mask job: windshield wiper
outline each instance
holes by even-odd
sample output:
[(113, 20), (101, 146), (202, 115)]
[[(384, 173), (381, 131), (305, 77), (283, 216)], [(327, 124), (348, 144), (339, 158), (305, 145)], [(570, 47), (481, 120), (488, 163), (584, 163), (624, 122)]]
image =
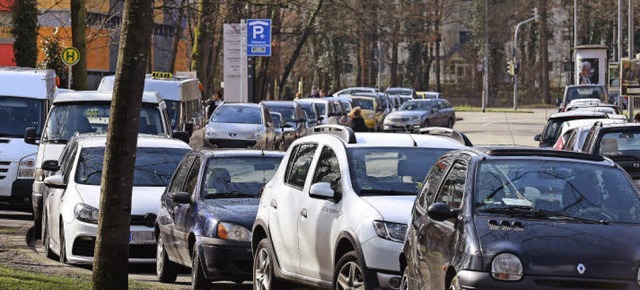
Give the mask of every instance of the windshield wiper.
[(390, 189), (362, 189), (361, 188), (360, 193), (361, 196), (366, 195), (417, 195), (417, 193), (415, 192), (405, 191)]
[(581, 222), (595, 224), (608, 224), (608, 221), (600, 220), (601, 221), (587, 219), (576, 217), (558, 212), (541, 209), (536, 209), (529, 206), (507, 206), (505, 207), (498, 207), (482, 209), (483, 208), (479, 209), (480, 212), (485, 213), (490, 213), (507, 214), (513, 216), (526, 216), (549, 219), (554, 218), (559, 218), (567, 220), (579, 221)]
[(207, 199), (228, 198), (233, 198), (252, 197), (258, 197), (254, 194), (250, 194), (238, 192), (220, 192), (222, 193), (218, 193), (206, 194), (205, 197)]
[(570, 220), (578, 221), (586, 223), (598, 224), (602, 224), (606, 225), (609, 224), (609, 221), (603, 220), (594, 220), (577, 217), (566, 214), (560, 212), (552, 211), (541, 209), (534, 209), (533, 211), (538, 214), (543, 215), (545, 215), (549, 217), (555, 217)]

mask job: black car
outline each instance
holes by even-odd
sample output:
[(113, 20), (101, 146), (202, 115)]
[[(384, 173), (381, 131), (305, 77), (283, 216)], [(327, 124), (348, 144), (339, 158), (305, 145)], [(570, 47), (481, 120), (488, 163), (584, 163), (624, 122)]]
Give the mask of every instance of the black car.
[(640, 213), (640, 193), (626, 173), (612, 161), (599, 156), (573, 152), (532, 149), (483, 148), (450, 152), (439, 159), (431, 169), (415, 202), (403, 251), (399, 258), (403, 274), (401, 289), (640, 289)]
[(631, 176), (637, 186), (640, 186), (640, 124), (636, 123), (608, 124), (596, 123), (590, 130), (586, 137), (582, 150), (584, 152), (607, 157), (611, 159), (626, 170)]
[(553, 146), (556, 142), (559, 136), (561, 127), (564, 122), (572, 120), (585, 119), (615, 118), (625, 119), (624, 115), (611, 115), (604, 112), (592, 111), (581, 111), (580, 110), (567, 112), (557, 113), (550, 116), (541, 134), (535, 135), (534, 140), (539, 142), (539, 148), (545, 148)]
[(239, 282), (252, 279), (251, 229), (258, 209), (259, 195), (264, 185), (272, 178), (285, 153), (250, 150), (234, 150), (232, 151), (210, 151), (192, 152), (182, 160), (171, 181), (161, 198), (161, 206), (156, 223), (157, 245), (157, 275), (160, 282), (170, 283), (175, 282), (180, 265), (192, 268), (192, 285), (194, 289), (208, 289), (211, 281), (227, 280)]

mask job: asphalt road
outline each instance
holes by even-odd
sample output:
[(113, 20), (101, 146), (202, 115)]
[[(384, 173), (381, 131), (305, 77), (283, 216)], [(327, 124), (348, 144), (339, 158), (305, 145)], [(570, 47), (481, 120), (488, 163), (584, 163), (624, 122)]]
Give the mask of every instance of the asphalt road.
[[(496, 113), (462, 112), (457, 113), (457, 117), (463, 119), (456, 122), (455, 129), (465, 132), (475, 145), (487, 145), (492, 144), (509, 145), (514, 144), (532, 146), (538, 146), (532, 137), (541, 132), (548, 116), (554, 113), (554, 109), (533, 109), (534, 113)], [(12, 210), (6, 206), (0, 205), (0, 225), (5, 225), (9, 227), (15, 227), (32, 226), (31, 214)], [(151, 266), (130, 266), (130, 278), (147, 282), (156, 282), (155, 267)], [(169, 285), (163, 283), (163, 287), (169, 286), (174, 289), (190, 289), (190, 276), (186, 273), (179, 276), (177, 283)], [(247, 283), (240, 285), (233, 283), (214, 283), (211, 289), (251, 289), (251, 285)], [(189, 144), (195, 149), (202, 149), (202, 130), (194, 132)], [(42, 245), (39, 241), (37, 251), (43, 253)]]

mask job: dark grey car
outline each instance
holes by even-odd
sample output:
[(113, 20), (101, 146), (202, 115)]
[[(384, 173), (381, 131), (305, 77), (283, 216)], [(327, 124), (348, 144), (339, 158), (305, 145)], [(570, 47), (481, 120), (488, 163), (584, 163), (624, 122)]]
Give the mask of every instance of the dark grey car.
[(264, 101), (260, 103), (260, 104), (267, 108), (271, 112), (276, 112), (281, 113), (284, 117), (287, 123), (293, 128), (295, 132), (296, 138), (298, 138), (305, 135), (307, 131), (307, 120), (304, 111), (301, 107), (297, 102), (289, 101)]
[(453, 128), (456, 119), (453, 107), (445, 100), (440, 99), (436, 100), (430, 99), (418, 99), (405, 102), (397, 111), (388, 114), (384, 121), (383, 126), (383, 131), (413, 131), (420, 128), (435, 126)]

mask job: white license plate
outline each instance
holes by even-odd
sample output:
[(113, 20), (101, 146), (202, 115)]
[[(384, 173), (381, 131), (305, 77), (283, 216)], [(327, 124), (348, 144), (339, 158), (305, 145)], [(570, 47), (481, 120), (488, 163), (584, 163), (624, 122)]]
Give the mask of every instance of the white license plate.
[(155, 239), (154, 232), (150, 231), (141, 231), (137, 232), (130, 232), (130, 237), (129, 242), (133, 244), (153, 244), (155, 243)]

